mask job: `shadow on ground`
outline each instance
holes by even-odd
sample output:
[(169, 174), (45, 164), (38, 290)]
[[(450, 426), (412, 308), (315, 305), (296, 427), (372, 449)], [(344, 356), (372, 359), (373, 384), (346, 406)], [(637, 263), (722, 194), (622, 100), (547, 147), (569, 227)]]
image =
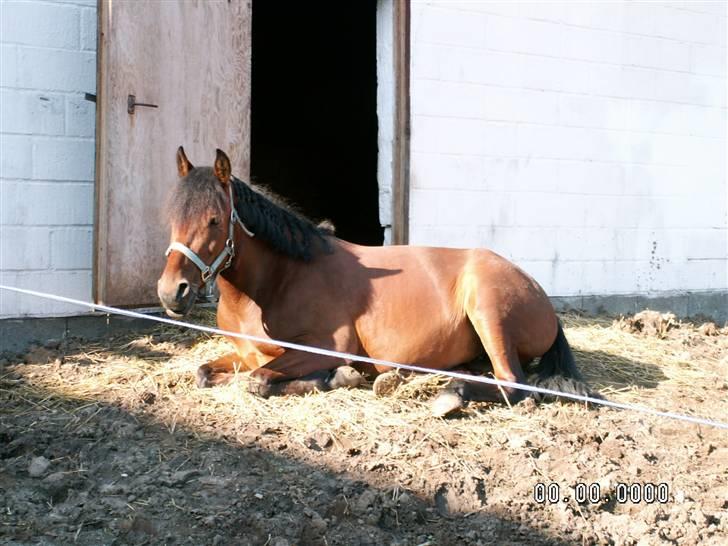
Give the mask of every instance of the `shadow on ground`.
[(668, 379), (659, 368), (654, 364), (629, 358), (600, 350), (583, 350), (573, 349), (574, 355), (579, 369), (587, 381), (595, 385), (617, 389), (628, 387), (637, 387), (647, 389), (653, 389), (658, 387), (660, 382)]
[(438, 504), (396, 484), (383, 488), (373, 486), (360, 477), (335, 473), (288, 457), (284, 438), (276, 447), (262, 447), (260, 440), (265, 431), (241, 437), (217, 439), (203, 436), (191, 429), (162, 425), (144, 414), (143, 406), (137, 414), (98, 401), (69, 398), (35, 389), (21, 378), (8, 375), (0, 370), (0, 540), (5, 544), (238, 544), (242, 545), (337, 544), (571, 544), (520, 522), (518, 514), (498, 515), (488, 512), (488, 477), (473, 477), (482, 488), (470, 502), (482, 502), (482, 508), (469, 514), (443, 512), (442, 498)]

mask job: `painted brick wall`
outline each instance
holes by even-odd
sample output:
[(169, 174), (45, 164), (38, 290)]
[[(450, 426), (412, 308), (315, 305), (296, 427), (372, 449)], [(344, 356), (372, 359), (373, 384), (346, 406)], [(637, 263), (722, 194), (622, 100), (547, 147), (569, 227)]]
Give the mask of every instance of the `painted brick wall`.
[(654, 293), (681, 290), (724, 290), (728, 288), (728, 256), (726, 150), (726, 3), (534, 3), (432, 2), (412, 2), (412, 36), (411, 243), (416, 244), (490, 248), (514, 260), (538, 279), (551, 295)]
[[(86, 300), (91, 299), (91, 285), (95, 111), (93, 103), (84, 100), (84, 92), (94, 93), (96, 84), (96, 0), (0, 0), (0, 283), (37, 289)], [(83, 309), (0, 292), (0, 317), (14, 316), (82, 313)]]

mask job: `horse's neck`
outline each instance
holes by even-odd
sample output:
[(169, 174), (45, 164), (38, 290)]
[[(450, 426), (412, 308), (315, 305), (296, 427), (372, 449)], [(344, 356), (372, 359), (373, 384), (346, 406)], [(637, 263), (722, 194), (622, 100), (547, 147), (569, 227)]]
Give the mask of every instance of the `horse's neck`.
[(241, 305), (251, 300), (263, 310), (280, 293), (283, 287), (287, 285), (287, 280), (297, 265), (294, 260), (273, 251), (266, 242), (245, 236), (242, 244), (235, 248), (237, 252), (232, 265), (220, 277), (218, 284), (221, 299)]

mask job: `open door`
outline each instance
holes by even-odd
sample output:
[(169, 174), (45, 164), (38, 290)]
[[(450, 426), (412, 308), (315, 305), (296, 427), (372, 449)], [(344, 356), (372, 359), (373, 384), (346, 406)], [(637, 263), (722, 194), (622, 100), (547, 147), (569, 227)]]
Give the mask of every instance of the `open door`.
[(377, 3), (370, 1), (289, 3), (283, 10), (278, 2), (255, 1), (253, 5), (252, 45), (251, 177), (253, 182), (265, 185), (294, 205), (315, 222), (326, 218), (334, 223), (338, 237), (357, 244), (382, 245), (383, 229), (379, 216), (377, 86)]
[(136, 306), (156, 305), (156, 281), (162, 269), (169, 235), (164, 212), (166, 197), (177, 178), (175, 156), (177, 146), (183, 145), (192, 163), (203, 165), (213, 164), (215, 147), (224, 149), (230, 156), (235, 174), (244, 180), (249, 177), (251, 6), (249, 1), (220, 2), (101, 0), (99, 4), (99, 15), (94, 283), (94, 297), (97, 302), (111, 305)]

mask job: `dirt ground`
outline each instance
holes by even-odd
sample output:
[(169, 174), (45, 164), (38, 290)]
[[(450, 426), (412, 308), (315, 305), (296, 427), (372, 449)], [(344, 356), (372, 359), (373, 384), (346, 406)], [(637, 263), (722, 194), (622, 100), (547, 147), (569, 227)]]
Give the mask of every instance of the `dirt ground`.
[[(271, 545), (666, 544), (728, 544), (728, 431), (629, 412), (558, 402), (536, 404), (529, 400), (511, 409), (498, 404), (473, 404), (453, 419), (435, 419), (429, 415), (428, 401), (445, 380), (417, 377), (402, 385), (391, 397), (375, 398), (369, 388), (263, 400), (247, 394), (240, 384), (198, 391), (193, 384), (193, 370), (207, 359), (228, 349), (224, 340), (160, 326), (150, 332), (97, 342), (53, 340), (24, 354), (0, 357), (0, 544), (210, 544)], [(562, 316), (581, 369), (606, 398), (724, 421), (728, 420), (728, 330), (667, 320), (651, 328), (634, 321)], [(670, 493), (665, 503), (635, 497), (656, 492), (649, 484), (665, 484)], [(556, 494), (557, 502), (537, 502), (534, 493)], [(594, 498), (576, 502), (578, 492), (594, 493)], [(202, 313), (192, 319), (210, 322), (210, 316)], [(627, 492), (627, 503), (616, 499)]]

